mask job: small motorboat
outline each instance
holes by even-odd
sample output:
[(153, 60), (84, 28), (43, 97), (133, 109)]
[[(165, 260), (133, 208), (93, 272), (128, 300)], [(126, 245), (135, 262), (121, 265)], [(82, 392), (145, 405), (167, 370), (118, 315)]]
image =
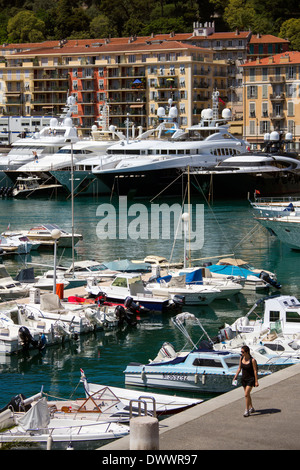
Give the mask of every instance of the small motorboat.
[(6, 269), (5, 265), (0, 265), (0, 295), (3, 300), (10, 300), (22, 297), (23, 298), (27, 296), (29, 292), (30, 287), (22, 284), (18, 281), (14, 280), (9, 274)]
[(6, 252), (7, 256), (8, 254), (13, 255), (26, 254), (30, 253), (30, 252), (32, 248), (32, 244), (29, 239), (25, 237), (7, 236), (0, 235), (0, 247)]
[(112, 421), (98, 421), (94, 419), (86, 417), (85, 419), (66, 413), (60, 416), (55, 413), (51, 415), (46, 397), (42, 397), (26, 412), (21, 414), (21, 416), (16, 416), (14, 426), (0, 432), (0, 444), (8, 443), (12, 444), (17, 443), (18, 448), (22, 444), (33, 449), (37, 449), (66, 450), (70, 448), (77, 450), (94, 450), (107, 443), (129, 434), (129, 426), (124, 424)]
[(41, 178), (37, 176), (18, 176), (14, 187), (12, 190), (12, 196), (16, 198), (28, 198), (32, 196), (41, 195), (51, 195), (53, 190), (61, 189), (62, 185), (56, 183), (54, 184), (48, 184), (45, 182), (41, 182)]
[(101, 295), (105, 295), (108, 301), (111, 301), (120, 303), (124, 303), (126, 298), (130, 297), (135, 303), (140, 305), (149, 310), (162, 312), (182, 305), (182, 297), (178, 296), (171, 296), (167, 294), (163, 296), (155, 296), (150, 289), (145, 288), (140, 274), (128, 273), (124, 273), (116, 275), (116, 276), (110, 285), (92, 285), (88, 283), (86, 289), (89, 294), (95, 297)]
[(0, 312), (0, 355), (10, 355), (22, 350), (30, 347), (37, 348), (43, 347), (42, 335), (40, 330), (36, 324), (35, 327), (30, 326), (26, 326), (19, 324), (15, 324), (13, 320), (9, 316), (4, 313), (6, 312)]
[(178, 270), (176, 273), (171, 271), (168, 275), (151, 280), (150, 278), (147, 288), (151, 290), (154, 295), (180, 295), (184, 297), (185, 301), (185, 305), (208, 305), (216, 299), (226, 299), (238, 293), (242, 290), (242, 285), (229, 279), (223, 279), (203, 278), (202, 273), (202, 269), (198, 268), (188, 268), (185, 270)]
[[(56, 224), (42, 224), (38, 226), (33, 227), (28, 230), (23, 230), (13, 231), (14, 235), (25, 236), (30, 240), (37, 241), (39, 242), (41, 247), (53, 247), (54, 243), (54, 239), (51, 235), (53, 230), (60, 230), (60, 236), (57, 242), (58, 247), (70, 248), (72, 245), (72, 233), (70, 233), (57, 226)], [(81, 234), (75, 233), (74, 236), (74, 245), (83, 238)], [(3, 236), (8, 236), (12, 233), (8, 230), (8, 231), (2, 233)]]
[(71, 339), (73, 335), (73, 331), (69, 324), (61, 318), (54, 321), (46, 318), (41, 318), (37, 311), (27, 309), (25, 305), (20, 305), (1, 312), (0, 317), (0, 352), (4, 354), (9, 355), (21, 351), (25, 351), (31, 349), (43, 350), (47, 346), (64, 343)]
[[(257, 300), (246, 315), (237, 319), (232, 325), (226, 325), (221, 331), (220, 329), (221, 338), (230, 339), (240, 333), (250, 333), (255, 335), (257, 339), (261, 336), (274, 332), (282, 334), (284, 336), (294, 340), (300, 340), (300, 302), (295, 296), (283, 295), (274, 295)], [(257, 315), (253, 321), (248, 318), (261, 303), (264, 307), (262, 316)]]
[(277, 281), (275, 274), (269, 271), (255, 268), (248, 263), (240, 259), (230, 258), (219, 259), (218, 264), (205, 263), (205, 267), (209, 270), (213, 278), (229, 278), (236, 279), (243, 287), (243, 291), (264, 291), (271, 287), (279, 288), (282, 286)]
[[(125, 384), (131, 386), (161, 388), (172, 390), (180, 390), (205, 393), (223, 393), (232, 390), (234, 386), (232, 382), (239, 365), (240, 358), (240, 354), (236, 354), (226, 351), (215, 351), (210, 339), (197, 346), (192, 340), (183, 323), (189, 320), (197, 321), (197, 324), (202, 328), (200, 323), (193, 314), (187, 313), (182, 313), (171, 319), (174, 324), (193, 345), (192, 350), (176, 352), (173, 346), (169, 343), (164, 343), (156, 358), (147, 364), (131, 363), (127, 366), (124, 372), (125, 376)], [(259, 378), (268, 375), (270, 371), (259, 370)], [(238, 385), (242, 384), (238, 378)]]

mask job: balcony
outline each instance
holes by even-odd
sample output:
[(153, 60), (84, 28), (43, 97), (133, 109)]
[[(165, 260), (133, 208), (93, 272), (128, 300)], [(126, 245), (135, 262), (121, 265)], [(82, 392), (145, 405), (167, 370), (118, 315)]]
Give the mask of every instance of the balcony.
[(283, 93), (276, 93), (278, 94), (273, 93), (269, 95), (270, 100), (273, 101), (281, 101), (285, 100), (285, 94)]
[(270, 76), (269, 79), (271, 83), (281, 83), (285, 82), (285, 76), (281, 75), (273, 75), (275, 76)]
[(274, 120), (280, 120), (285, 118), (285, 116), (283, 112), (284, 111), (280, 111), (280, 112), (271, 113), (270, 116), (271, 119)]

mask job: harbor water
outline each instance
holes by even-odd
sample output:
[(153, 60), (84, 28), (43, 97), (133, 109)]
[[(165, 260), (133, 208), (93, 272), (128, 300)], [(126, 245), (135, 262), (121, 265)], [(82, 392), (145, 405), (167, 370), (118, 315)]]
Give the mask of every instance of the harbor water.
[[(164, 341), (171, 342), (177, 350), (184, 346), (184, 339), (171, 322), (171, 313), (163, 314), (151, 314), (143, 318), (136, 328), (128, 327), (124, 329), (83, 335), (76, 341), (68, 343), (63, 346), (49, 347), (42, 354), (35, 351), (14, 356), (0, 357), (0, 409), (16, 394), (22, 393), (27, 397), (36, 393), (43, 387), (45, 392), (56, 397), (83, 396), (83, 389), (79, 381), (82, 368), (90, 382), (114, 386), (124, 386), (124, 370), (130, 361), (144, 362), (153, 359)], [(146, 210), (151, 213), (152, 204), (145, 200), (120, 202), (119, 198), (76, 198), (74, 204), (74, 231), (83, 234), (83, 240), (76, 245), (75, 260), (94, 259), (102, 262), (120, 259), (142, 260), (146, 255), (161, 255), (174, 262), (184, 259), (184, 238), (172, 242), (176, 231), (176, 221), (170, 227), (170, 236), (163, 238), (153, 223), (143, 227), (137, 215)], [(201, 205), (204, 212), (203, 224), (193, 228), (200, 241), (191, 252), (191, 259), (202, 259), (192, 264), (200, 264), (215, 256), (225, 256), (233, 254), (256, 267), (275, 272), (282, 286), (280, 293), (300, 297), (299, 252), (291, 250), (269, 235), (254, 219), (252, 210), (248, 201), (219, 201), (211, 205), (194, 198), (191, 202), (193, 215)], [(44, 223), (54, 223), (67, 231), (71, 231), (71, 200), (63, 197), (59, 199), (36, 199), (26, 200), (0, 199), (0, 231), (28, 228)], [(215, 336), (223, 323), (231, 323), (238, 317), (247, 313), (261, 294), (238, 294), (230, 300), (219, 300), (206, 307), (184, 307), (199, 318), (209, 335)], [(53, 265), (53, 254), (52, 249), (33, 253), (25, 258), (18, 256), (3, 258), (6, 268), (13, 277), (26, 264), (34, 266), (36, 275), (42, 269), (50, 269)], [(103, 239), (103, 217), (108, 214), (107, 227), (111, 229), (115, 222), (121, 233)], [(58, 263), (67, 266), (71, 264), (72, 249), (58, 249)], [(180, 205), (182, 201), (171, 199), (159, 199), (156, 204)], [(194, 340), (198, 339), (200, 332), (188, 327)], [(159, 220), (160, 230), (166, 221)], [(121, 219), (122, 226), (117, 225)]]

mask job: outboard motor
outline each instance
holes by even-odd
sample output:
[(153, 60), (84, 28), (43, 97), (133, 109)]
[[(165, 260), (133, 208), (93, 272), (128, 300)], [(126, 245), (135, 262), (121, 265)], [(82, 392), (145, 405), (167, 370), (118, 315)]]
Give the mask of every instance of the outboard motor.
[(134, 318), (132, 313), (131, 313), (127, 310), (121, 305), (118, 305), (115, 310), (116, 317), (118, 318), (118, 322), (119, 326), (123, 326), (124, 322), (131, 326), (135, 326), (137, 323), (136, 318)]
[(269, 284), (273, 287), (280, 289), (281, 288), (281, 284), (276, 282), (276, 281), (271, 278), (267, 272), (263, 271), (260, 272), (259, 278), (263, 280)]
[(145, 310), (144, 309), (144, 308), (134, 302), (132, 297), (129, 296), (125, 298), (124, 305), (126, 309), (129, 313), (136, 314), (138, 314)]
[(28, 328), (24, 326), (21, 326), (18, 332), (22, 345), (23, 349), (25, 350), (29, 349), (30, 345), (32, 345), (35, 349), (38, 345), (38, 341), (34, 340)]
[(0, 408), (0, 413), (8, 409), (12, 409), (11, 410), (16, 412), (25, 411), (25, 412), (29, 410), (31, 407), (31, 405), (29, 404), (25, 406), (24, 407), (23, 402), (26, 397), (22, 394), (17, 394), (19, 395), (14, 396), (6, 406), (1, 409)]

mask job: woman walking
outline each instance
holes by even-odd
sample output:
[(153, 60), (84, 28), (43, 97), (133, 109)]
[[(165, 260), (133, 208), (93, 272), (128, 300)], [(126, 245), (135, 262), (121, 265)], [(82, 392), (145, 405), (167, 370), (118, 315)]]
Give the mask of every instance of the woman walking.
[(250, 351), (249, 347), (245, 345), (241, 348), (241, 352), (242, 356), (240, 360), (239, 367), (235, 375), (234, 381), (242, 370), (242, 385), (244, 388), (246, 407), (244, 414), (244, 417), (248, 417), (251, 413), (255, 412), (252, 404), (251, 393), (253, 386), (258, 388), (258, 383), (257, 366), (256, 360), (250, 355)]

